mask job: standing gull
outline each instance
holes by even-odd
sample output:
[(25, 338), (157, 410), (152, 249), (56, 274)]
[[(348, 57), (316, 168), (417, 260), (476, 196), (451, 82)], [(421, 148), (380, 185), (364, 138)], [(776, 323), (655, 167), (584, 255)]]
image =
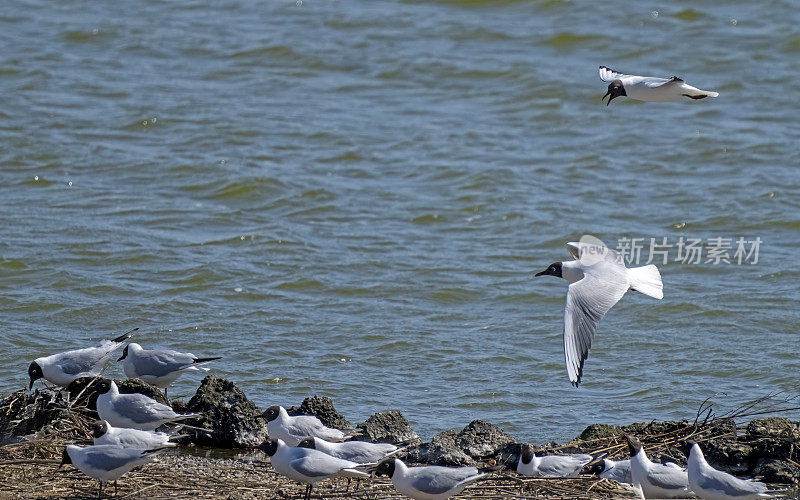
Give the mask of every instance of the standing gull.
[(271, 406), (262, 414), (267, 421), (268, 433), (270, 437), (283, 440), (289, 446), (295, 447), (304, 439), (308, 437), (318, 437), (327, 441), (342, 441), (351, 436), (337, 429), (326, 427), (317, 417), (308, 415), (290, 416), (282, 406)]
[(608, 91), (603, 97), (609, 96), (607, 107), (613, 99), (620, 96), (626, 96), (632, 99), (649, 102), (673, 102), (683, 100), (684, 97), (696, 100), (708, 97), (716, 97), (720, 94), (716, 92), (701, 90), (685, 83), (683, 79), (673, 75), (670, 79), (652, 77), (648, 77), (624, 74), (611, 69), (605, 66), (599, 66), (600, 77), (604, 82), (609, 82)]
[(80, 447), (75, 445), (68, 445), (64, 450), (60, 467), (66, 464), (71, 464), (87, 475), (99, 481), (98, 499), (102, 493), (103, 484), (110, 481), (115, 481), (115, 495), (116, 493), (116, 480), (123, 476), (135, 467), (155, 460), (155, 455), (164, 449), (147, 450), (128, 448), (112, 445), (108, 445)]
[(698, 444), (692, 441), (687, 441), (685, 447), (689, 448), (688, 457), (688, 476), (689, 484), (693, 492), (701, 498), (708, 500), (752, 500), (771, 497), (765, 484), (760, 482), (742, 480), (722, 471), (716, 470), (707, 463)]
[(466, 467), (454, 468), (435, 466), (407, 467), (401, 459), (389, 458), (378, 465), (375, 474), (388, 476), (397, 491), (416, 500), (444, 500), (460, 493), (470, 484), (488, 475), (480, 472), (474, 467)]
[(271, 439), (259, 446), (269, 457), (273, 468), (279, 473), (290, 479), (307, 484), (304, 498), (309, 499), (314, 485), (319, 482), (332, 477), (370, 477), (367, 473), (357, 469), (358, 463), (340, 459), (314, 449), (290, 447), (280, 439)]
[(687, 472), (674, 464), (664, 465), (650, 461), (641, 444), (637, 439), (625, 433), (631, 457), (631, 476), (635, 487), (641, 487), (643, 498), (686, 498), (692, 495), (689, 489)]
[(36, 359), (29, 365), (28, 372), (30, 380), (29, 391), (33, 386), (36, 379), (43, 378), (58, 386), (65, 387), (78, 378), (98, 376), (112, 356), (114, 351), (120, 347), (139, 328), (137, 328), (111, 340), (104, 340), (94, 347), (68, 351)]
[(591, 455), (585, 454), (536, 456), (533, 452), (531, 445), (526, 443), (522, 448), (517, 467), (517, 472), (525, 476), (544, 477), (577, 477), (584, 465), (588, 464), (593, 458)]
[(582, 242), (568, 242), (566, 248), (576, 260), (552, 263), (545, 271), (535, 274), (536, 277), (549, 275), (562, 278), (569, 282), (564, 315), (564, 347), (566, 368), (571, 383), (577, 388), (581, 382), (583, 369), (598, 323), (628, 290), (635, 290), (658, 299), (663, 299), (661, 276), (655, 264), (630, 269), (626, 268), (620, 256), (597, 240), (598, 244)]
[(121, 356), (117, 361), (123, 361), (123, 367), (127, 378), (139, 378), (147, 383), (163, 389), (166, 397), (167, 387), (171, 384), (182, 374), (189, 371), (209, 371), (201, 366), (222, 357), (213, 357), (199, 358), (191, 353), (184, 353), (172, 350), (161, 349), (145, 350), (137, 343), (131, 343), (125, 347)]
[(97, 410), (99, 417), (116, 427), (124, 427), (143, 430), (154, 430), (161, 425), (167, 423), (194, 417), (198, 417), (203, 414), (179, 414), (173, 411), (171, 407), (158, 402), (142, 394), (137, 393), (127, 394), (120, 394), (115, 382), (103, 378), (96, 386), (99, 394), (97, 401)]

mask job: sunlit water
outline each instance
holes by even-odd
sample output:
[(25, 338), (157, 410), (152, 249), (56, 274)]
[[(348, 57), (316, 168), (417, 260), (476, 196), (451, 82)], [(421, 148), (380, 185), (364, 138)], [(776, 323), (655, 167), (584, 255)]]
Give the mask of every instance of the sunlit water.
[[(623, 423), (661, 418), (692, 418), (705, 397), (731, 405), (775, 391), (798, 392), (800, 199), (798, 96), (800, 92), (800, 12), (794, 2), (658, 3), (547, 1), (348, 1), (90, 2), (4, 2), (0, 8), (0, 308), (0, 391), (17, 390), (27, 384), (26, 365), (37, 356), (89, 344), (139, 326), (139, 343), (223, 356), (213, 372), (236, 381), (259, 405), (296, 404), (311, 394), (328, 395), (353, 423), (385, 409), (400, 409), (423, 438), (481, 417), (498, 424), (522, 440), (567, 440), (593, 422)], [(762, 238), (757, 264), (680, 264), (674, 247), (663, 270), (664, 300), (630, 292), (602, 321), (579, 390), (570, 387), (563, 364), (562, 319), (566, 282), (531, 276), (554, 261), (570, 258), (562, 244), (591, 233), (615, 247), (619, 238), (702, 238)], [(596, 75), (599, 64), (634, 73), (681, 77), (701, 88), (720, 91), (720, 98), (672, 104), (600, 103), (607, 86)], [(200, 377), (184, 376), (173, 393), (190, 397)]]

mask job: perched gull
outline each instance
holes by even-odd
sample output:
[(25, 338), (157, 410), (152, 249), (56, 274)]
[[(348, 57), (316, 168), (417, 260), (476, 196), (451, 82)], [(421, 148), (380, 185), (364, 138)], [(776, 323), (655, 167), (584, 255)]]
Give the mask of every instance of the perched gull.
[(331, 442), (326, 441), (317, 437), (310, 437), (301, 441), (297, 446), (304, 448), (315, 449), (337, 458), (354, 462), (360, 464), (373, 464), (378, 462), (390, 454), (397, 452), (398, 447), (392, 444), (386, 443), (373, 443), (361, 441)]
[(339, 430), (324, 426), (320, 420), (314, 416), (303, 415), (297, 416), (290, 416), (282, 406), (271, 406), (262, 414), (267, 421), (268, 433), (270, 437), (283, 440), (289, 446), (295, 447), (304, 439), (308, 437), (318, 437), (327, 441), (342, 441), (351, 436)]
[(367, 473), (357, 469), (358, 463), (340, 459), (314, 449), (292, 447), (288, 446), (280, 439), (271, 439), (259, 446), (269, 457), (273, 468), (282, 475), (290, 479), (307, 484), (304, 498), (309, 499), (314, 485), (319, 482), (332, 477), (370, 477)]
[(608, 91), (603, 97), (610, 96), (607, 105), (616, 97), (625, 96), (635, 100), (651, 102), (669, 102), (680, 101), (684, 97), (696, 100), (708, 97), (716, 97), (720, 94), (716, 92), (701, 90), (687, 84), (681, 78), (674, 76), (668, 79), (662, 78), (631, 75), (621, 73), (604, 66), (599, 66), (600, 77), (604, 82), (609, 82)]
[(68, 351), (36, 359), (29, 365), (28, 372), (30, 379), (29, 391), (33, 386), (36, 379), (43, 378), (58, 386), (65, 387), (78, 378), (98, 376), (112, 356), (114, 351), (120, 347), (139, 328), (137, 328), (111, 340), (105, 340), (94, 347)]
[(375, 471), (375, 475), (385, 475), (389, 477), (397, 491), (416, 500), (444, 500), (460, 493), (471, 483), (488, 475), (479, 471), (474, 467), (468, 467), (454, 468), (435, 466), (407, 467), (401, 459), (390, 458), (380, 463)]
[(92, 426), (92, 433), (94, 445), (115, 445), (128, 448), (149, 449), (165, 447), (173, 447), (177, 445), (170, 441), (170, 435), (166, 433), (127, 428), (121, 428), (113, 427), (104, 420), (96, 420)]
[(687, 472), (674, 464), (665, 465), (651, 462), (648, 458), (640, 442), (632, 436), (625, 434), (631, 457), (631, 475), (634, 486), (640, 487), (644, 498), (686, 498), (691, 496), (688, 484)]
[(147, 450), (129, 448), (113, 445), (89, 446), (82, 448), (75, 445), (68, 445), (64, 450), (60, 467), (66, 464), (71, 464), (87, 475), (99, 481), (100, 485), (98, 499), (102, 493), (103, 483), (114, 481), (116, 495), (116, 480), (123, 476), (138, 465), (154, 461), (156, 454), (163, 451), (163, 449)]
[(619, 254), (609, 249), (598, 240), (591, 238), (596, 243), (578, 242), (568, 242), (566, 248), (576, 260), (553, 263), (545, 270), (534, 275), (538, 277), (547, 275), (561, 277), (570, 283), (567, 294), (564, 315), (564, 347), (566, 367), (570, 381), (577, 388), (581, 382), (583, 369), (598, 323), (613, 305), (617, 303), (628, 290), (632, 289), (658, 299), (663, 298), (661, 276), (655, 264), (634, 268), (626, 268)]
[(536, 456), (533, 452), (532, 447), (528, 444), (524, 444), (522, 449), (517, 466), (517, 472), (525, 476), (544, 477), (577, 477), (584, 465), (588, 464), (593, 458), (591, 455), (585, 454)]
[(687, 441), (685, 445), (689, 448), (688, 457), (688, 478), (691, 489), (699, 497), (708, 500), (747, 500), (771, 497), (765, 484), (760, 482), (742, 480), (722, 471), (716, 470), (707, 463), (698, 444), (692, 441)]
[(622, 483), (633, 484), (631, 473), (631, 463), (629, 459), (619, 461), (615, 461), (605, 458), (592, 465), (590, 472), (598, 475), (599, 477), (613, 480)]
[(125, 347), (121, 356), (117, 361), (123, 361), (123, 367), (127, 378), (139, 378), (147, 383), (164, 389), (166, 397), (167, 387), (172, 383), (182, 374), (189, 371), (209, 371), (201, 366), (222, 357), (213, 357), (199, 358), (191, 353), (184, 353), (171, 350), (145, 350), (137, 343), (131, 343)]
[(120, 394), (115, 382), (103, 378), (96, 386), (99, 394), (97, 401), (97, 410), (99, 417), (116, 427), (124, 427), (143, 430), (153, 430), (165, 423), (201, 416), (203, 414), (179, 414), (173, 411), (171, 407), (158, 402), (142, 394), (137, 393), (129, 394)]

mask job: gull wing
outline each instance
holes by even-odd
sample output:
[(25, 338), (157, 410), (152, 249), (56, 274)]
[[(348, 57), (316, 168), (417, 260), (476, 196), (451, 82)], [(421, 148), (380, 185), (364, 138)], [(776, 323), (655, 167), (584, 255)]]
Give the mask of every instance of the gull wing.
[(671, 467), (659, 464), (654, 464), (647, 473), (647, 481), (654, 486), (667, 490), (671, 489), (675, 490), (684, 489), (688, 489), (688, 477), (687, 472)]
[(121, 394), (117, 399), (114, 406), (116, 411), (121, 415), (139, 424), (162, 420), (172, 419), (178, 416), (171, 408), (148, 397), (140, 394)]
[(598, 323), (611, 308), (616, 304), (629, 288), (627, 281), (621, 277), (622, 273), (611, 263), (602, 262), (584, 269), (585, 277), (569, 286), (566, 301), (564, 317), (564, 346), (566, 367), (571, 383), (577, 387), (581, 382), (583, 366), (588, 354)]
[(622, 73), (604, 66), (599, 66), (599, 74), (602, 81), (609, 82), (627, 77), (635, 76)]
[(434, 466), (423, 467), (410, 469), (413, 473), (412, 486), (419, 491), (432, 495), (437, 495), (442, 494), (466, 482), (470, 482), (483, 476), (473, 467), (454, 468)]
[(646, 87), (651, 88), (657, 88), (669, 84), (679, 84), (684, 83), (684, 80), (676, 76), (674, 76), (668, 79), (651, 77), (643, 78), (642, 82)]
[(132, 358), (133, 364), (137, 374), (162, 377), (178, 371), (183, 370), (192, 366), (196, 357), (190, 353), (185, 353), (169, 350), (152, 350), (148, 351), (144, 351)]
[(699, 476), (698, 483), (702, 489), (720, 492), (722, 494), (735, 497), (761, 494), (767, 491), (766, 484), (759, 482), (742, 480), (731, 475), (717, 470), (712, 469), (707, 471), (703, 471)]

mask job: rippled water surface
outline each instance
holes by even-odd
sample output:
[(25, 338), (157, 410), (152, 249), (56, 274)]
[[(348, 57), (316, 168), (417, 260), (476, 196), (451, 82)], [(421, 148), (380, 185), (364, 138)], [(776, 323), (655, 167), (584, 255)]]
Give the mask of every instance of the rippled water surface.
[[(705, 397), (733, 404), (777, 391), (799, 392), (800, 120), (800, 11), (792, 1), (745, 2), (395, 1), (48, 2), (11, 0), (0, 5), (0, 330), (0, 392), (22, 388), (31, 359), (140, 327), (139, 343), (223, 356), (213, 373), (233, 379), (259, 404), (296, 404), (311, 394), (328, 395), (354, 423), (384, 409), (401, 409), (424, 438), (480, 417), (499, 424), (523, 440), (567, 440), (592, 422), (623, 423), (661, 418), (691, 418)], [(580, 389), (570, 387), (563, 364), (562, 317), (566, 282), (531, 274), (569, 256), (562, 245), (588, 232), (616, 247), (619, 238), (762, 238), (758, 264), (661, 264), (666, 296), (662, 302), (631, 292), (602, 320)], [(720, 98), (671, 104), (600, 103), (607, 86), (596, 75), (599, 64), (634, 73), (682, 77), (698, 87), (720, 91)], [(174, 392), (189, 397), (200, 379), (185, 375)]]

